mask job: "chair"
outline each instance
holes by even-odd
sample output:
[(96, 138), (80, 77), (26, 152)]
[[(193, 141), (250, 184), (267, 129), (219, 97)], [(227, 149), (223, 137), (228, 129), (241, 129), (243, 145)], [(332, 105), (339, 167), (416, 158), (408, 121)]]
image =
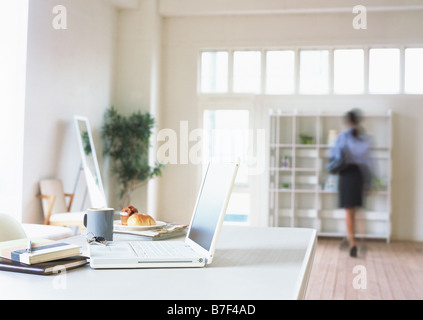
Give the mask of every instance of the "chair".
[[(67, 226), (76, 226), (83, 227), (83, 218), (84, 212), (70, 212), (73, 200), (74, 194), (66, 193), (64, 191), (62, 181), (57, 179), (48, 179), (46, 180), (41, 180), (39, 184), (40, 186), (40, 194), (36, 196), (41, 199), (44, 215), (44, 224), (48, 225)], [(66, 197), (70, 197), (67, 205), (66, 203)]]
[(27, 238), (26, 234), (21, 224), (8, 214), (0, 213), (0, 241), (6, 241)]
[(43, 238), (53, 240), (58, 240), (69, 237), (73, 236), (73, 232), (70, 228), (59, 226), (51, 226), (36, 224), (22, 224), (9, 215), (8, 214), (0, 213), (0, 242), (25, 238)]

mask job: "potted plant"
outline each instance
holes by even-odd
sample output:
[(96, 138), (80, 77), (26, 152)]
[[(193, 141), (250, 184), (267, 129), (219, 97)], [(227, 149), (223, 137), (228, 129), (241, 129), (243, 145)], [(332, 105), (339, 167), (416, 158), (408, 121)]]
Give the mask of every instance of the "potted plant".
[(314, 141), (314, 140), (313, 136), (312, 136), (308, 134), (302, 133), (298, 136), (300, 137), (301, 144), (310, 145), (312, 145)]
[(149, 141), (154, 124), (154, 118), (148, 113), (135, 112), (126, 117), (119, 114), (113, 106), (105, 111), (104, 124), (102, 127), (102, 136), (104, 140), (104, 155), (110, 156), (112, 172), (116, 175), (120, 190), (121, 209), (130, 204), (132, 192), (146, 183), (151, 178), (161, 176), (162, 170), (165, 166), (157, 162), (154, 166), (150, 166), (148, 154), (150, 144)]

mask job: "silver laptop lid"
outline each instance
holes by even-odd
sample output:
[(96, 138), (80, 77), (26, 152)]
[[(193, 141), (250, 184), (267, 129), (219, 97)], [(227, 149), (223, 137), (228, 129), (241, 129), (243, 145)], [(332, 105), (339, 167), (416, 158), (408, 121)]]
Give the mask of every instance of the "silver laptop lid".
[(230, 163), (209, 163), (198, 195), (192, 218), (186, 239), (186, 243), (193, 247), (195, 250), (205, 256), (207, 263), (211, 263), (217, 241), (224, 218), (236, 176), (239, 165), (239, 161)]

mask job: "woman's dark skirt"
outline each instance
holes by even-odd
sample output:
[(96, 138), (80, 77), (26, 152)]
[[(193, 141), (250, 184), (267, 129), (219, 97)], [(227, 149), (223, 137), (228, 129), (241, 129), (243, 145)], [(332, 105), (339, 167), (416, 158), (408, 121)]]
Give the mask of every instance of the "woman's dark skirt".
[(356, 165), (349, 165), (339, 173), (339, 181), (338, 185), (339, 197), (339, 208), (348, 208), (363, 207), (363, 177), (360, 168)]

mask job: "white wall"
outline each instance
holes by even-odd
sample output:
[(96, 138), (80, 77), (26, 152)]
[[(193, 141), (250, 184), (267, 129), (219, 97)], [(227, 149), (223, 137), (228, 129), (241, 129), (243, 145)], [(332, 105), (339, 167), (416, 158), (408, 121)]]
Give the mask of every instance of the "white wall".
[[(199, 16), (179, 14), (165, 18), (163, 26), (163, 56), (162, 127), (179, 131), (179, 121), (188, 119), (190, 129), (198, 128), (200, 115), (196, 90), (198, 53), (200, 49), (227, 48), (294, 47), (369, 45), (423, 45), (423, 10), (401, 11), (368, 12), (367, 30), (356, 30), (352, 27), (353, 13), (349, 12), (306, 14), (226, 15)], [(423, 174), (419, 161), (423, 155), (423, 146), (420, 142), (423, 114), (419, 109), (423, 101), (422, 96), (388, 95), (376, 96), (366, 95), (361, 97), (351, 96), (303, 97), (299, 96), (283, 97), (262, 105), (282, 107), (289, 111), (295, 108), (301, 111), (310, 111), (317, 107), (321, 110), (342, 112), (353, 106), (361, 107), (365, 111), (381, 112), (391, 108), (394, 112), (393, 197), (393, 238), (423, 240), (423, 229), (419, 228), (423, 223)], [(200, 178), (198, 167), (193, 165), (171, 165), (160, 182), (160, 196), (166, 200), (159, 202), (159, 211), (163, 214), (162, 218), (189, 222)]]
[(0, 86), (1, 90), (0, 99), (0, 148), (1, 152), (0, 159), (0, 213), (7, 213), (12, 215), (19, 220), (21, 219), (22, 205), (22, 176), (23, 154), (23, 131), (21, 130), (24, 124), (25, 90), (27, 34), (28, 1), (5, 0), (0, 2)]
[[(159, 88), (161, 41), (161, 18), (158, 12), (158, 0), (140, 0), (138, 8), (131, 10), (120, 10), (119, 15), (116, 49), (117, 54), (116, 75), (116, 81), (114, 105), (122, 114), (127, 115), (137, 111), (148, 112), (155, 118), (156, 128), (160, 125), (159, 100)], [(156, 201), (157, 190), (156, 181), (152, 180), (147, 185), (135, 190), (131, 195), (131, 203), (141, 212), (146, 212), (156, 217)], [(154, 135), (151, 140), (152, 149), (150, 154), (153, 164), (155, 160)], [(110, 185), (111, 189), (118, 191), (118, 187), (113, 181), (113, 176), (111, 176)], [(119, 200), (115, 192), (113, 199), (114, 207), (118, 208)]]
[[(39, 222), (43, 221), (40, 200), (34, 197), (39, 192), (38, 183), (41, 178), (61, 178), (64, 184), (65, 192), (72, 192), (80, 163), (80, 158), (73, 121), (73, 115), (77, 114), (89, 117), (92, 128), (101, 170), (105, 172), (102, 157), (102, 141), (100, 137), (100, 130), (105, 109), (111, 106), (113, 100), (116, 29), (117, 25), (117, 10), (104, 0), (63, 0), (59, 3), (67, 9), (67, 30), (53, 28), (52, 21), (56, 15), (51, 11), (59, 2), (53, 0), (31, 0), (29, 10), (27, 81), (24, 134), (23, 195), (23, 222)], [(108, 182), (107, 176), (101, 175), (107, 191)], [(75, 210), (79, 209), (78, 201), (82, 199), (76, 199)]]

